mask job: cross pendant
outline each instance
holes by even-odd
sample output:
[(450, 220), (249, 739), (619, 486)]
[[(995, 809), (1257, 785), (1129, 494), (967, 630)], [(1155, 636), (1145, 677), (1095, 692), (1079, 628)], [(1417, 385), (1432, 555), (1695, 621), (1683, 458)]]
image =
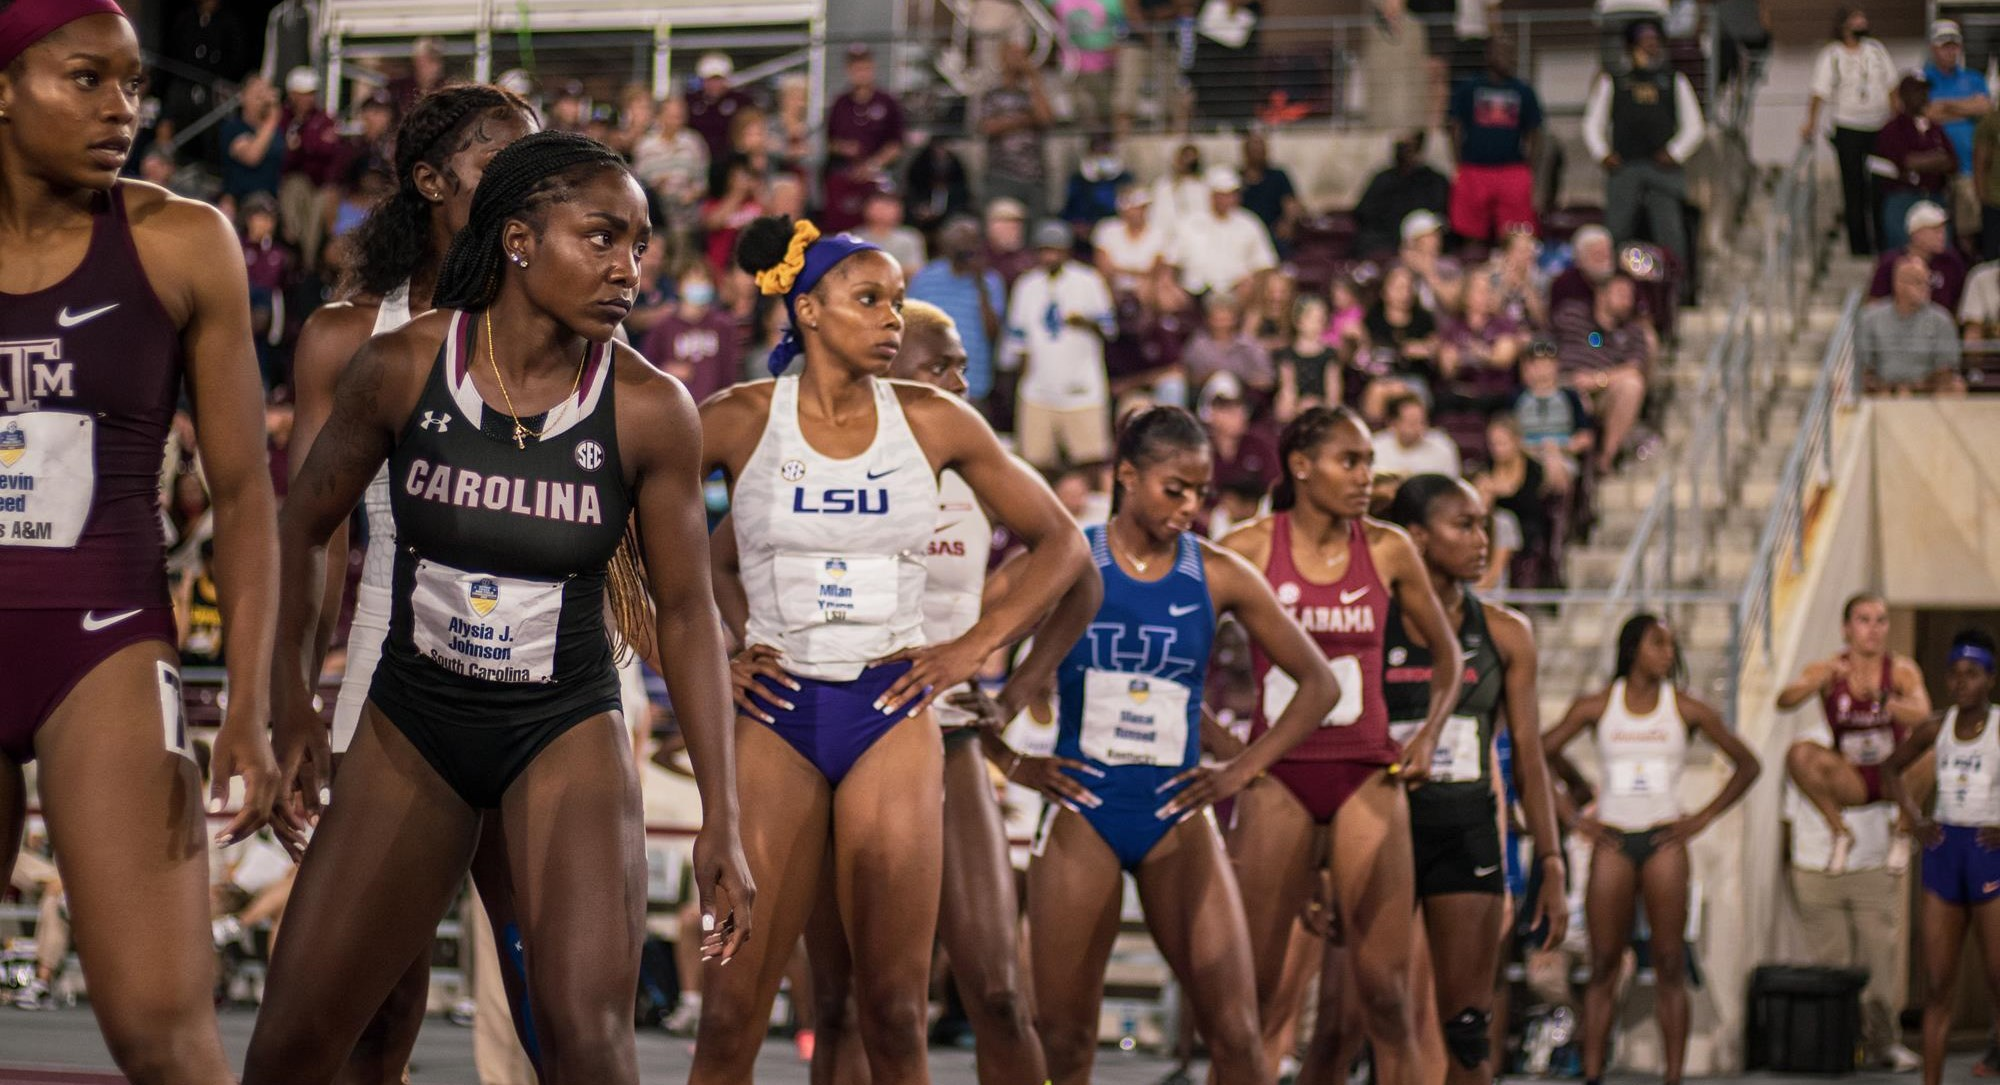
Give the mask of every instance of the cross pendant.
[(526, 432), (525, 427), (521, 425), (517, 422), (514, 427), (513, 436), (518, 449), (525, 449), (525, 442)]

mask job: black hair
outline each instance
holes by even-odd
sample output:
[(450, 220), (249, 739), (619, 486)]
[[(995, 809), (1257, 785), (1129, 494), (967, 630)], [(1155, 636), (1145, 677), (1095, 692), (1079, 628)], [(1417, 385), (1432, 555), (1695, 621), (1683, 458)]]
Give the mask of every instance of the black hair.
[(1397, 419), (1405, 408), (1412, 404), (1423, 406), (1422, 398), (1412, 393), (1404, 392), (1391, 397), (1384, 403), (1384, 418), (1391, 422)]
[(1844, 603), (1842, 609), (1842, 623), (1845, 624), (1852, 620), (1854, 610), (1859, 606), (1871, 603), (1886, 603), (1882, 595), (1872, 591), (1863, 591), (1850, 596)]
[[(1194, 415), (1182, 407), (1161, 405), (1138, 409), (1125, 417), (1118, 430), (1114, 464), (1130, 463), (1139, 471), (1160, 462), (1177, 453), (1209, 448), (1209, 438), (1206, 431)], [(1122, 504), (1123, 486), (1114, 480), (1112, 508), (1115, 513)]]
[(1664, 25), (1659, 19), (1651, 17), (1643, 17), (1626, 24), (1623, 33), (1623, 40), (1628, 48), (1636, 45), (1641, 31), (1645, 29), (1650, 29), (1664, 42), (1666, 36)]
[(507, 221), (524, 219), (539, 230), (541, 212), (549, 205), (571, 199), (578, 184), (588, 176), (608, 170), (627, 171), (624, 160), (612, 149), (588, 137), (546, 130), (529, 135), (501, 150), (491, 160), (475, 193), (467, 225), (455, 238), (441, 267), (433, 301), (436, 307), (475, 311), (488, 307), (497, 295), (506, 258), (501, 240)]
[[(1654, 628), (1665, 624), (1659, 616), (1649, 612), (1639, 612), (1630, 617), (1621, 627), (1618, 635), (1614, 673), (1614, 678), (1622, 680), (1629, 677), (1635, 662), (1637, 653), (1644, 637)], [(1684, 676), (1685, 660), (1677, 649), (1671, 673), (1668, 677), (1670, 684), (1678, 686)]]
[(1364, 435), (1370, 430), (1359, 415), (1347, 407), (1315, 406), (1299, 414), (1281, 432), (1279, 446), (1280, 476), (1272, 491), (1272, 508), (1277, 511), (1288, 511), (1297, 504), (1296, 482), (1290, 463), (1293, 453), (1310, 453), (1324, 442), (1336, 428), (1344, 424), (1357, 426)]
[(1842, 4), (1834, 9), (1833, 18), (1830, 34), (1830, 40), (1838, 42), (1844, 40), (1846, 24), (1859, 9), (1854, 6)]
[[(430, 251), (433, 204), (416, 189), (415, 168), (422, 163), (449, 175), (447, 161), (470, 142), (466, 132), (481, 118), (511, 112), (532, 116), (530, 105), (504, 88), (483, 84), (458, 84), (442, 88), (420, 99), (398, 126), (395, 137), (394, 193), (375, 207), (355, 230), (353, 280), (361, 290), (381, 297), (405, 283), (432, 255)], [(365, 164), (365, 155), (356, 162)]]
[(1385, 519), (1407, 529), (1426, 524), (1436, 504), (1448, 496), (1464, 494), (1464, 485), (1459, 478), (1437, 473), (1425, 473), (1412, 476), (1398, 486), (1384, 515)]
[(1984, 629), (1974, 628), (1965, 628), (1955, 634), (1951, 643), (1951, 649), (1955, 650), (1961, 647), (1973, 647), (1984, 651), (1990, 655), (2000, 655), (2000, 647), (1996, 647), (1995, 638)]
[(787, 215), (766, 215), (758, 217), (742, 229), (738, 237), (734, 255), (737, 266), (753, 277), (780, 264), (787, 255), (794, 231), (794, 219)]

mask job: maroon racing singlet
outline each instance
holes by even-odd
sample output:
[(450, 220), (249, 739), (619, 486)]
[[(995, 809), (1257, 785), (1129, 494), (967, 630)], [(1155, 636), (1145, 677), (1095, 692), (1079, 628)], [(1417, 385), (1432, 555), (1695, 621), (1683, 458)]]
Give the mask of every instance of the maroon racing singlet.
[(122, 186), (114, 186), (95, 213), (92, 235), (82, 262), (57, 284), (32, 294), (0, 294), (0, 586), (0, 606), (10, 610), (122, 610), (168, 606), (158, 494), (164, 443), (182, 383), (181, 337), (144, 274), (130, 230)]
[[(1296, 619), (1330, 661), (1340, 690), (1340, 701), (1316, 731), (1285, 755), (1286, 762), (1351, 762), (1379, 767), (1397, 761), (1401, 753), (1389, 734), (1387, 707), (1383, 698), (1383, 646), (1390, 603), (1389, 592), (1375, 569), (1362, 520), (1351, 521), (1347, 571), (1333, 584), (1316, 584), (1300, 574), (1293, 559), (1289, 515), (1281, 512), (1273, 516), (1271, 548), (1265, 574), (1280, 603)], [(1289, 701), (1297, 686), (1259, 649), (1253, 649), (1253, 665), (1262, 695), (1252, 726), (1253, 737), (1262, 734)]]
[[(1881, 766), (1904, 737), (1904, 729), (1896, 724), (1887, 706), (1888, 699), (1893, 690), (1893, 655), (1884, 653), (1879, 688), (1873, 698), (1863, 699), (1855, 694), (1845, 677), (1837, 677), (1822, 699), (1825, 716), (1839, 753), (1859, 771), (1866, 785), (1868, 802), (1881, 801), (1884, 797), (1880, 780)], [(1844, 652), (1840, 658), (1846, 662), (1850, 657)]]

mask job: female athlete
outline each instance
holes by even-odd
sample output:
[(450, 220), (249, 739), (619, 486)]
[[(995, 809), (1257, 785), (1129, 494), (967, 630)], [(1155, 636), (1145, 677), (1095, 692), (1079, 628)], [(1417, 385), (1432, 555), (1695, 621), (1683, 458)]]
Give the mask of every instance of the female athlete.
[[(1310, 736), (1237, 800), (1229, 844), (1250, 920), (1267, 1066), (1276, 1067), (1287, 1016), (1299, 1003), (1305, 972), (1283, 968), (1295, 925), (1323, 869), (1330, 872), (1367, 1035), (1381, 1078), (1389, 1085), (1417, 1085), (1419, 1052), (1412, 1021), (1410, 976), (1415, 907), (1406, 780), (1413, 786), (1427, 775), (1448, 718), (1458, 704), (1463, 665), (1455, 638), (1418, 551), (1401, 528), (1366, 518), (1371, 492), (1373, 454), (1366, 424), (1345, 408), (1314, 407), (1300, 414), (1281, 434), (1280, 450), (1285, 472), (1272, 496), (1276, 513), (1232, 532), (1222, 543), (1261, 570), (1280, 601), (1312, 637), (1340, 680), (1342, 698)], [(1424, 723), (1401, 751), (1390, 735), (1382, 685), (1384, 639), (1392, 600), (1425, 644), (1438, 644)], [(1253, 654), (1264, 697), (1252, 731), (1259, 734), (1287, 707), (1293, 684), (1265, 656)], [(1316, 1038), (1302, 1080), (1333, 1080), (1334, 1068), (1318, 1065), (1337, 1044)], [(1334, 1014), (1321, 1017), (1321, 1034), (1337, 1026)], [(1322, 987), (1340, 982), (1323, 971)]]
[[(832, 847), (833, 892), (852, 956), (859, 1032), (875, 1082), (925, 1081), (926, 987), (940, 895), (944, 764), (929, 698), (969, 680), (992, 651), (1025, 633), (1089, 567), (1085, 545), (1048, 487), (1004, 452), (989, 426), (961, 400), (931, 387), (885, 380), (902, 342), (903, 275), (894, 259), (848, 234), (822, 238), (810, 223), (772, 215), (745, 227), (736, 257), (764, 293), (784, 298), (792, 326), (769, 360), (775, 373), (803, 354), (801, 374), (729, 388), (703, 404), (703, 470), (723, 469), (730, 482), (738, 569), (746, 600), (745, 646), (732, 665), (738, 709), (739, 774), (750, 868), (763, 887), (759, 941), (747, 947), (744, 969), (709, 969), (691, 1082), (740, 1082), (749, 1078), (788, 957), (817, 899), (822, 862)], [(940, 471), (962, 475), (977, 500), (1027, 544), (1018, 591), (994, 603), (958, 638), (923, 648), (924, 556), (938, 524)]]
[[(162, 449), (185, 378), (214, 511), (215, 562), (231, 697), (215, 747), (209, 812), (220, 811), (236, 775), (245, 780), (245, 804), (218, 836), (229, 843), (250, 836), (272, 815), (279, 774), (265, 731), (275, 577), (274, 500), (266, 466), (263, 398), (252, 341), (247, 282), (234, 230), (215, 209), (118, 176), (132, 145), (144, 65), (135, 31), (112, 0), (15, 0), (0, 4), (0, 581), (9, 649), (0, 720), (0, 865), (11, 868), (24, 818), (23, 763), (39, 758), (38, 794), (56, 855), (94, 1011), (117, 1067), (134, 1082), (224, 1082), (230, 1080), (211, 1001), (214, 974), (201, 782), (185, 722), (157, 496)], [(293, 837), (298, 826), (281, 817), (279, 835)]]
[(302, 869), (246, 1065), (246, 1083), (330, 1081), (379, 1004), (424, 946), (465, 873), (489, 811), (501, 820), (527, 959), (544, 1075), (553, 1082), (637, 1082), (631, 1011), (645, 914), (641, 806), (604, 614), (608, 603), (627, 646), (673, 645), (664, 666), (703, 795), (705, 820), (693, 861), (713, 951), (727, 957), (747, 938), (751, 885), (736, 835), (725, 663), (705, 562), (686, 560), (706, 545), (695, 408), (683, 388), (612, 338), (636, 294), (638, 259), (649, 237), (643, 192), (615, 153), (581, 136), (540, 132), (493, 155), (437, 278), (436, 310), (368, 343), (341, 376), (334, 406), (282, 515), (281, 657), (289, 662), (275, 693), (280, 715), (311, 711), (305, 668), (323, 594), (324, 543), (388, 461), (397, 531), (391, 628), (341, 780), (342, 802), (329, 806)]
[[(1678, 689), (1683, 669), (1672, 630), (1655, 615), (1641, 613), (1627, 620), (1619, 632), (1614, 680), (1607, 690), (1577, 700), (1544, 743), (1551, 767), (1567, 780), (1580, 778), (1562, 756), (1566, 745), (1586, 729), (1594, 729), (1602, 771), (1594, 816), (1577, 813), (1567, 797), (1559, 801), (1573, 828), (1586, 832), (1594, 843), (1584, 906), (1590, 946), (1590, 981), (1586, 990), (1583, 1071), (1587, 1082), (1603, 1078), (1623, 955), (1631, 945), (1636, 899), (1643, 897), (1650, 933), (1650, 959), (1656, 976), (1655, 993), (1663, 1040), (1664, 1081), (1671, 1085), (1681, 1081), (1689, 1025), (1685, 937), (1690, 871), (1687, 844), (1747, 792), (1760, 770), (1756, 756), (1723, 722), (1716, 710)], [(1724, 752), (1735, 768), (1725, 787), (1698, 812), (1685, 815), (1679, 792), (1690, 727), (1698, 730)]]

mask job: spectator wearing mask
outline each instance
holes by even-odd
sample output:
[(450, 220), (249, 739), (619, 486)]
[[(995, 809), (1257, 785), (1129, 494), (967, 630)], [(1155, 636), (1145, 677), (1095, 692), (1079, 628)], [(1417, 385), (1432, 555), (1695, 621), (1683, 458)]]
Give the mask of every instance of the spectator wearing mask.
[(1443, 255), (1445, 221), (1429, 210), (1417, 210), (1406, 217), (1400, 228), (1401, 245), (1397, 255), (1397, 262), (1415, 273), (1419, 301), (1434, 314), (1442, 316), (1455, 313), (1460, 306), (1465, 280), (1464, 270), (1457, 261)]
[(1608, 475), (1637, 421), (1646, 395), (1647, 377), (1658, 349), (1654, 326), (1637, 313), (1635, 282), (1623, 274), (1616, 275), (1598, 291), (1593, 305), (1588, 311), (1570, 307), (1557, 312), (1555, 328), (1561, 366), (1573, 387), (1595, 400), (1595, 414), (1603, 420), (1603, 440), (1598, 452), (1597, 468)]
[(1808, 113), (1801, 131), (1801, 141), (1809, 144), (1818, 134), (1823, 108), (1830, 114), (1833, 144), (1841, 177), (1845, 222), (1851, 256), (1873, 256), (1880, 250), (1876, 183), (1867, 163), (1878, 134), (1893, 114), (1892, 103), (1898, 78), (1895, 65), (1886, 47), (1871, 35), (1867, 14), (1857, 7), (1841, 6), (1836, 13), (1831, 41), (1820, 49), (1811, 77)]
[(1929, 33), (1929, 58), (1921, 70), (1930, 91), (1926, 117), (1943, 128), (1956, 156), (1957, 172), (1951, 182), (1953, 203), (1949, 205), (1963, 232), (1970, 233), (1970, 224), (1980, 221), (1979, 202), (1972, 181), (1974, 158), (1974, 134), (1979, 120), (1994, 110), (1984, 71), (1973, 71), (1964, 64), (1964, 42), (1958, 22), (1941, 18), (1931, 25)]
[(1208, 207), (1202, 213), (1177, 225), (1171, 261), (1180, 269), (1182, 287), (1193, 297), (1226, 296), (1239, 310), (1250, 300), (1263, 277), (1276, 269), (1279, 263), (1269, 234), (1261, 222), (1240, 206), (1241, 178), (1232, 168), (1212, 166), (1205, 175), (1210, 194)]
[(1600, 74), (1592, 87), (1586, 107), (1583, 136), (1590, 153), (1607, 170), (1606, 225), (1619, 245), (1635, 239), (1642, 210), (1652, 240), (1670, 254), (1683, 274), (1684, 290), (1691, 284), (1688, 240), (1682, 211), (1688, 194), (1682, 166), (1703, 142), (1704, 126), (1700, 103), (1689, 80), (1667, 64), (1661, 25), (1655, 20), (1643, 19), (1628, 24), (1626, 35), (1631, 57), (1630, 69), (1616, 75)]
[(1949, 312), (1931, 300), (1930, 272), (1920, 257), (1908, 256), (1895, 266), (1892, 295), (1869, 302), (1860, 313), (1855, 333), (1855, 351), (1863, 388), (1868, 394), (1902, 396), (1925, 393), (1955, 393), (1964, 390), (1958, 376), (1962, 355), (1956, 327)]
[(967, 399), (982, 406), (992, 390), (994, 374), (992, 351), (1001, 331), (1003, 315), (1007, 305), (1006, 282), (987, 265), (978, 221), (962, 214), (946, 222), (937, 235), (937, 256), (909, 279), (908, 297), (932, 304), (952, 318), (966, 348)]
[(1535, 230), (1533, 163), (1537, 156), (1543, 123), (1542, 107), (1534, 88), (1514, 76), (1507, 42), (1496, 39), (1487, 42), (1485, 69), (1478, 77), (1458, 82), (1452, 93), (1448, 116), (1457, 171), (1451, 190), (1450, 215), (1452, 230), (1465, 239), (1489, 242), (1499, 241), (1511, 230)]
[(286, 104), (283, 111), (284, 151), (278, 195), (283, 238), (305, 256), (308, 267), (314, 264), (348, 156), (348, 148), (339, 131), (339, 124), (319, 105), (320, 75), (308, 66), (291, 69), (286, 78)]
[(1392, 398), (1386, 406), (1388, 427), (1373, 436), (1376, 474), (1408, 478), (1418, 474), (1435, 473), (1454, 478), (1460, 476), (1461, 464), (1458, 449), (1451, 439), (1440, 430), (1431, 427), (1427, 408), (1420, 397), (1406, 394)]
[(1117, 217), (1099, 222), (1090, 236), (1096, 266), (1116, 294), (1135, 296), (1147, 309), (1179, 308), (1186, 300), (1172, 280), (1168, 264), (1169, 237), (1166, 229), (1153, 214), (1151, 193), (1144, 187), (1128, 184), (1117, 194)]
[(1263, 223), (1279, 249), (1288, 249), (1304, 211), (1288, 171), (1270, 163), (1268, 141), (1264, 135), (1254, 132), (1245, 136), (1242, 145), (1242, 206)]
[(985, 221), (985, 252), (987, 265), (1000, 274), (1010, 290), (1019, 278), (1038, 263), (1037, 254), (1027, 246), (1026, 209), (1019, 201), (1004, 197), (988, 202)]
[(923, 235), (903, 224), (903, 200), (893, 189), (876, 189), (869, 194), (863, 206), (863, 219), (853, 232), (883, 249), (900, 264), (906, 276), (912, 276), (925, 265), (926, 253)]
[(1177, 232), (1180, 224), (1191, 221), (1208, 210), (1211, 196), (1199, 146), (1188, 142), (1177, 148), (1171, 169), (1155, 183), (1152, 202), (1158, 221), (1170, 236)]
[(730, 152), (730, 129), (737, 113), (755, 105), (747, 93), (732, 86), (734, 72), (732, 59), (721, 52), (709, 52), (699, 58), (696, 69), (701, 85), (700, 91), (687, 101), (687, 124), (705, 141), (710, 160), (725, 158)]
[(973, 203), (967, 171), (958, 155), (942, 140), (933, 140), (916, 151), (907, 176), (906, 219), (912, 226), (925, 233), (933, 232), (950, 217), (973, 212)]
[(881, 187), (881, 180), (890, 174), (902, 153), (906, 134), (905, 117), (898, 100), (878, 87), (876, 61), (867, 45), (857, 42), (848, 47), (846, 67), (849, 87), (829, 105), (826, 119), (827, 149), (824, 178), (827, 209), (821, 217), (829, 232), (850, 228), (861, 219), (867, 193)]
[(677, 94), (660, 103), (654, 129), (635, 144), (633, 170), (641, 182), (658, 194), (666, 212), (668, 227), (684, 232), (694, 224), (696, 207), (705, 194), (709, 178), (710, 156), (708, 144), (688, 124), (688, 102)]
[(1068, 179), (1065, 198), (1060, 217), (1070, 223), (1079, 238), (1089, 238), (1098, 224), (1114, 217), (1118, 211), (1118, 193), (1134, 183), (1134, 177), (1125, 167), (1110, 136), (1106, 133), (1091, 136), (1086, 154)]
[(240, 202), (254, 194), (265, 194), (275, 199), (279, 187), (285, 150), (282, 128), (284, 118), (274, 87), (260, 76), (248, 77), (243, 86), (239, 111), (221, 121), (220, 135), (226, 154), (223, 171), (224, 212), (233, 212)]
[(1026, 44), (1019, 40), (1009, 40), (1001, 47), (999, 80), (977, 98), (977, 129), (986, 141), (986, 199), (1008, 198), (1018, 201), (1032, 218), (1043, 215), (1048, 201), (1045, 142), (1046, 131), (1054, 124), (1054, 115)]
[(1948, 220), (1945, 210), (1935, 203), (1919, 202), (1909, 208), (1903, 219), (1904, 232), (1907, 238), (1905, 246), (1884, 253), (1878, 260), (1869, 290), (1870, 298), (1888, 297), (1892, 293), (1895, 268), (1906, 256), (1921, 257), (1929, 271), (1932, 286), (1931, 299), (1948, 311), (1956, 313), (1963, 297), (1967, 271), (1964, 261), (1950, 241), (1947, 230)]
[(1020, 371), (1015, 426), (1018, 451), (1027, 462), (1041, 470), (1102, 464), (1110, 459), (1109, 384), (1104, 357), (1105, 344), (1116, 332), (1110, 290), (1096, 270), (1071, 258), (1071, 229), (1058, 219), (1039, 222), (1033, 234), (1037, 264), (1015, 282), (1009, 304), (1007, 360)]
[(697, 403), (736, 381), (741, 371), (739, 339), (735, 319), (717, 305), (716, 279), (705, 265), (693, 264), (678, 279), (678, 305), (658, 318), (643, 340), (643, 353), (658, 367), (682, 382)]
[(1051, 0), (1050, 10), (1063, 29), (1061, 63), (1070, 83), (1076, 108), (1073, 120), (1078, 127), (1093, 133), (1108, 133), (1114, 126), (1115, 52), (1119, 39), (1126, 32), (1124, 0)]
[(1198, 401), (1198, 416), (1208, 431), (1213, 453), (1212, 485), (1218, 491), (1229, 489), (1266, 492), (1276, 483), (1283, 466), (1274, 443), (1251, 426), (1251, 408), (1241, 384), (1231, 373), (1219, 373), (1204, 386)]
[(1943, 207), (1950, 203), (1949, 184), (1957, 169), (1956, 153), (1944, 129), (1928, 117), (1929, 87), (1921, 77), (1907, 75), (1897, 86), (1898, 113), (1878, 132), (1868, 164), (1876, 176), (1881, 194), (1880, 246), (1885, 250), (1901, 248), (1908, 240), (1906, 221), (1910, 210), (1918, 203), (1927, 201)]
[(1276, 388), (1276, 373), (1269, 351), (1245, 329), (1242, 306), (1227, 297), (1213, 297), (1204, 304), (1202, 327), (1188, 342), (1181, 357), (1189, 390), (1199, 395), (1211, 380), (1227, 373), (1240, 390), (1253, 396), (1260, 403), (1268, 403)]
[(1358, 255), (1372, 259), (1392, 253), (1399, 247), (1402, 225), (1411, 214), (1422, 209), (1442, 218), (1448, 211), (1452, 183), (1424, 160), (1424, 133), (1418, 129), (1392, 143), (1392, 164), (1370, 178), (1354, 211), (1356, 230), (1355, 247)]
[(1519, 366), (1523, 388), (1513, 403), (1513, 415), (1524, 451), (1540, 463), (1552, 491), (1568, 493), (1578, 475), (1581, 459), (1594, 445), (1595, 423), (1576, 389), (1562, 385), (1557, 347), (1555, 343), (1544, 340), (1533, 344)]

